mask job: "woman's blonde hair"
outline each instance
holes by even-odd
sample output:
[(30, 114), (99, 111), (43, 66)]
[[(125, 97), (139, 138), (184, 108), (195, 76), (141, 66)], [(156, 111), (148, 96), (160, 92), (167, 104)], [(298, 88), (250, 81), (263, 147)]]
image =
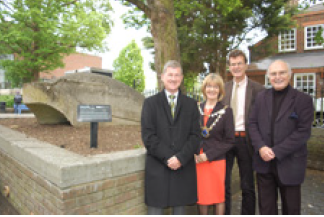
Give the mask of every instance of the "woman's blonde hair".
[(219, 101), (221, 101), (224, 97), (225, 93), (224, 86), (224, 82), (221, 76), (217, 74), (213, 73), (211, 73), (207, 76), (206, 76), (201, 87), (201, 90), (203, 94), (205, 100), (207, 99), (206, 92), (206, 88), (208, 84), (216, 84), (219, 88), (218, 102)]

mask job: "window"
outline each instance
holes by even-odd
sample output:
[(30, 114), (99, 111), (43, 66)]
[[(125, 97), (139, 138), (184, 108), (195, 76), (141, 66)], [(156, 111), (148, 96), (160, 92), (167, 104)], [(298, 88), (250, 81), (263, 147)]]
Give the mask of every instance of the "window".
[(269, 79), (267, 75), (267, 74), (266, 72), (265, 79), (265, 83), (264, 87), (267, 89), (270, 89), (272, 86)]
[(279, 34), (279, 42), (278, 46), (279, 52), (294, 51), (296, 50), (296, 29), (292, 29), (290, 30), (284, 31)]
[(316, 77), (315, 73), (302, 73), (300, 74), (294, 74), (294, 88), (296, 88), (298, 90), (308, 94), (312, 96), (315, 96), (316, 84)]
[[(320, 49), (324, 48), (323, 44), (321, 44), (317, 43), (315, 38), (318, 31), (324, 29), (324, 24), (320, 24), (320, 25), (309, 26), (305, 27), (305, 32), (304, 30), (305, 38), (305, 49)], [(324, 30), (323, 33), (323, 38), (324, 36)]]

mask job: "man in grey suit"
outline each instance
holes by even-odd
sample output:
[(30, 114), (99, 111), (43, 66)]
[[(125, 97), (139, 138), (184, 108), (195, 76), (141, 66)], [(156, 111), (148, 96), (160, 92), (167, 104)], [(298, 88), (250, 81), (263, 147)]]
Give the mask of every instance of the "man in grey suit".
[(301, 185), (304, 180), (307, 161), (307, 145), (306, 143), (310, 136), (314, 113), (312, 98), (308, 95), (292, 88), (289, 84), (291, 77), (291, 70), (289, 65), (285, 62), (281, 60), (276, 60), (268, 68), (267, 75), (273, 88), (261, 92), (257, 97), (250, 116), (250, 135), (255, 151), (253, 165), (257, 173), (258, 194), (259, 208), (260, 214), (271, 215), (278, 214), (278, 188), (280, 192), (282, 204), (282, 214), (287, 215), (298, 215), (301, 211)]
[(234, 161), (236, 157), (239, 169), (240, 180), (242, 192), (242, 199), (241, 214), (250, 215), (255, 215), (255, 194), (254, 175), (252, 167), (252, 146), (249, 139), (248, 132), (248, 120), (250, 109), (254, 102), (255, 98), (260, 91), (264, 89), (262, 85), (251, 80), (246, 75), (246, 71), (248, 67), (246, 55), (240, 50), (233, 50), (229, 55), (229, 69), (233, 77), (233, 80), (226, 83), (225, 86), (225, 96), (223, 101), (225, 105), (229, 105), (233, 110), (235, 129), (235, 138), (234, 147), (226, 154), (226, 177), (225, 184), (226, 188), (225, 205), (225, 214), (229, 215), (231, 212), (231, 178)]
[(183, 77), (181, 65), (177, 61), (171, 60), (166, 63), (161, 78), (165, 89), (144, 101), (141, 120), (142, 138), (144, 144), (147, 150), (145, 166), (145, 202), (148, 207), (148, 214), (160, 215), (163, 214), (163, 208), (173, 207), (173, 214), (185, 214), (185, 205), (194, 204), (197, 202), (197, 190), (196, 167), (194, 158), (194, 154), (198, 154), (198, 149), (200, 141), (199, 111), (196, 101), (182, 94), (179, 89)]

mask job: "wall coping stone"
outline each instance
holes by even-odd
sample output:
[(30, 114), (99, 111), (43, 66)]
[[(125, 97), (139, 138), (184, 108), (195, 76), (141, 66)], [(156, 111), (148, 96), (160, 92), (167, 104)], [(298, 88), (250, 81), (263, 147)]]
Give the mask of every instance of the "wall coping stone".
[(146, 151), (144, 148), (141, 148), (133, 150), (123, 151), (106, 154), (102, 154), (91, 156), (83, 156), (66, 150), (42, 141), (29, 137), (24, 134), (0, 125), (0, 150), (10, 157), (24, 165), (36, 173), (40, 175), (57, 186), (62, 189), (77, 185), (105, 179), (124, 175), (135, 172), (144, 170), (145, 155)]

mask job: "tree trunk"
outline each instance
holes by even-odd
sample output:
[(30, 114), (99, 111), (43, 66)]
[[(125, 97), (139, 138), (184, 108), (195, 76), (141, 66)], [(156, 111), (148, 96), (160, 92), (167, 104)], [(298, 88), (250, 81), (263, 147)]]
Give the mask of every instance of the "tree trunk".
[(178, 42), (176, 20), (175, 21), (173, 0), (148, 0), (147, 3), (148, 7), (151, 8), (150, 18), (151, 22), (151, 32), (154, 40), (155, 56), (155, 69), (157, 73), (158, 83), (158, 87), (161, 91), (162, 85), (160, 77), (163, 70), (164, 64), (169, 60), (176, 60), (180, 62), (180, 50)]
[(37, 70), (33, 70), (33, 76), (32, 80), (33, 82), (37, 82), (39, 79), (39, 71)]

